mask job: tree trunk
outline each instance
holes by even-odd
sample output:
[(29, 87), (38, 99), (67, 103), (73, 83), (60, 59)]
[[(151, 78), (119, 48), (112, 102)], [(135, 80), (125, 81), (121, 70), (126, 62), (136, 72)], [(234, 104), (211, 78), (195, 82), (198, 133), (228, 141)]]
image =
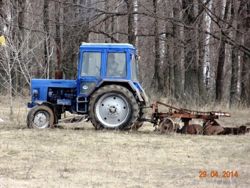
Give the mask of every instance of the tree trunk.
[[(104, 32), (108, 34), (109, 34), (110, 20), (111, 19), (107, 19), (109, 16), (109, 14), (104, 15), (106, 16), (106, 19), (104, 25)], [(106, 0), (104, 3), (104, 8), (106, 12), (109, 12), (109, 0)], [(105, 36), (105, 43), (111, 42), (110, 41), (109, 37)]]
[(160, 46), (158, 22), (157, 13), (157, 0), (153, 0), (153, 9), (155, 17), (154, 20), (154, 53), (155, 57), (154, 66), (154, 72), (152, 85), (154, 89), (155, 88), (157, 92), (162, 90), (163, 87), (162, 82), (160, 75)]
[(238, 73), (239, 69), (238, 62), (238, 57), (239, 53), (238, 52), (238, 48), (234, 46), (233, 47), (231, 51), (232, 57), (232, 66), (231, 70), (232, 69), (231, 77), (230, 94), (230, 106), (235, 105), (237, 102), (238, 90), (237, 92), (238, 88), (237, 86), (238, 84)]
[(61, 71), (62, 67), (61, 66), (61, 51), (62, 53), (61, 44), (62, 44), (61, 39), (61, 27), (60, 23), (61, 19), (61, 3), (59, 2), (55, 2), (55, 21), (56, 26), (55, 37), (56, 49), (56, 53), (57, 65), (56, 67), (57, 71)]
[[(231, 68), (232, 72), (231, 74), (230, 93), (230, 100), (229, 102), (230, 106), (237, 104), (238, 100), (238, 85), (239, 77), (238, 79), (239, 67), (239, 60), (238, 62), (239, 51), (237, 46), (233, 46), (231, 52), (232, 63)], [(239, 30), (240, 29), (239, 26), (238, 19), (238, 15), (236, 15), (234, 3), (234, 0), (231, 0), (231, 21), (234, 26)], [(239, 31), (238, 31), (234, 31), (233, 33), (235, 41), (240, 41), (240, 35)], [(233, 23), (233, 21), (234, 19), (236, 23)]]
[[(172, 27), (174, 27), (174, 25), (173, 25), (167, 21), (165, 23), (165, 34), (164, 53), (163, 72), (163, 81), (164, 89), (162, 90), (166, 96), (170, 97), (170, 99), (173, 99), (174, 97), (174, 91), (175, 87), (174, 80), (175, 80), (174, 73), (173, 48), (174, 48), (173, 44), (174, 40), (172, 36), (171, 38)], [(165, 8), (164, 15), (165, 17), (169, 17), (172, 15), (171, 12), (173, 9), (173, 7), (168, 7), (168, 6), (167, 2), (164, 2), (164, 10)]]
[[(244, 52), (242, 60), (241, 80), (241, 102), (249, 106), (250, 106), (250, 93), (249, 95), (250, 89), (250, 78), (249, 74), (250, 64), (250, 56)], [(242, 12), (239, 13), (241, 18), (242, 29), (244, 33), (249, 33), (250, 29), (250, 21), (249, 17), (250, 13), (250, 3), (249, 1), (245, 2), (242, 1), (240, 5), (240, 9), (242, 9)], [(245, 34), (243, 38), (244, 44), (247, 48), (250, 48), (250, 38), (249, 34)]]
[(248, 105), (248, 101), (249, 93), (248, 95), (249, 90), (248, 86), (249, 76), (248, 77), (249, 69), (250, 69), (249, 62), (247, 62), (247, 58), (248, 59), (246, 55), (243, 55), (242, 65), (241, 74), (241, 100), (242, 104)]
[[(198, 23), (197, 30), (197, 44), (198, 48), (197, 52), (198, 64), (198, 85), (198, 89), (199, 103), (204, 105), (205, 99), (207, 100), (206, 96), (205, 87), (205, 83), (204, 68), (205, 64), (204, 66), (205, 58), (204, 60), (205, 48), (205, 44), (204, 42), (206, 38), (202, 32), (199, 32), (200, 30), (204, 28), (204, 15), (202, 14)], [(202, 10), (203, 12), (203, 7), (200, 3), (198, 6), (198, 12), (199, 14)], [(200, 103), (201, 102), (203, 103)]]
[[(216, 100), (217, 102), (221, 102), (223, 94), (223, 83), (224, 73), (223, 68), (224, 70), (225, 56), (225, 36), (223, 35), (221, 36), (222, 38), (220, 42), (219, 53), (218, 63), (217, 66), (216, 83)], [(230, 3), (229, 0), (226, 0), (225, 12), (224, 13), (223, 20), (227, 21), (229, 8)], [(222, 30), (222, 32), (224, 32), (223, 30), (225, 29), (221, 28)]]
[(133, 15), (134, 7), (134, 0), (127, 0), (127, 4), (128, 18), (128, 42), (133, 45), (137, 44), (136, 43), (135, 31), (134, 24), (135, 26), (134, 19), (134, 13)]
[(49, 20), (49, 0), (44, 0), (43, 13), (43, 20), (45, 36), (44, 47), (44, 56), (45, 64), (47, 71), (47, 78), (51, 78), (51, 69), (50, 54), (51, 53), (50, 46), (50, 37)]
[[(174, 89), (174, 95), (175, 99), (179, 99), (182, 98), (184, 91), (184, 87), (183, 83), (184, 74), (182, 58), (182, 52), (183, 48), (179, 46), (180, 44), (178, 40), (179, 38), (183, 39), (182, 35), (181, 34), (181, 27), (177, 24), (174, 22), (172, 22), (172, 26), (173, 44), (173, 68), (174, 76), (173, 74), (174, 80), (173, 79)], [(181, 6), (179, 2), (176, 2), (173, 7), (173, 18), (176, 19), (181, 19)]]
[(197, 31), (194, 25), (194, 29), (192, 29), (185, 27), (186, 26), (192, 26), (193, 24), (194, 19), (195, 15), (194, 10), (194, 2), (191, 0), (184, 0), (182, 1), (183, 13), (183, 18), (182, 18), (185, 25), (184, 28), (184, 38), (186, 43), (184, 51), (185, 55), (184, 58), (185, 76), (184, 83), (185, 93), (188, 98), (192, 97), (193, 98), (197, 98), (198, 92), (198, 75), (196, 54), (197, 48), (196, 44), (197, 36)]
[[(23, 70), (24, 63), (23, 50), (22, 48), (25, 48), (23, 46), (25, 36), (24, 29), (25, 16), (26, 6), (26, 0), (18, 0), (18, 37), (18, 55), (17, 53), (18, 58), (19, 66), (16, 67), (16, 81), (17, 87), (15, 88), (17, 92), (21, 92), (22, 88), (24, 88), (24, 83), (26, 83), (21, 80), (25, 77), (26, 77), (25, 73)], [(24, 74), (23, 75), (23, 76), (20, 74)]]

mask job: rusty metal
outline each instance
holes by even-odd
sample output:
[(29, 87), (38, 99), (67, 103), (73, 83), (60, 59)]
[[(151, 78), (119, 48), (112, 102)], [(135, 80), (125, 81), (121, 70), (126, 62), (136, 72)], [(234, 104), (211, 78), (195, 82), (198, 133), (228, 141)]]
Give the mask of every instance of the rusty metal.
[(201, 125), (197, 124), (191, 124), (187, 126), (185, 125), (181, 128), (179, 132), (182, 134), (203, 134), (203, 127)]
[(160, 133), (166, 133), (164, 134), (168, 133), (177, 132), (179, 129), (181, 127), (170, 118), (165, 118), (159, 122), (158, 131), (159, 129)]
[[(214, 121), (220, 117), (230, 117), (230, 114), (226, 112), (216, 111), (211, 111), (207, 112), (201, 111), (196, 111), (182, 108), (178, 108), (161, 102), (159, 101), (155, 101), (151, 106), (152, 110), (151, 121), (154, 125), (155, 126), (159, 124), (159, 122), (162, 122), (164, 118), (177, 118), (181, 119), (184, 124), (184, 126), (188, 126), (189, 125), (189, 121), (193, 119), (202, 119), (204, 122), (204, 124), (209, 121)], [(159, 112), (159, 105), (166, 107), (169, 110), (166, 112)]]
[(250, 132), (250, 128), (247, 127), (243, 125), (239, 127), (223, 127), (224, 129), (223, 133), (221, 134), (226, 135), (230, 134), (237, 135), (248, 133)]
[(213, 120), (206, 120), (208, 121), (204, 122), (203, 130), (203, 134), (206, 135), (218, 135), (223, 134), (224, 130), (224, 129), (217, 121)]

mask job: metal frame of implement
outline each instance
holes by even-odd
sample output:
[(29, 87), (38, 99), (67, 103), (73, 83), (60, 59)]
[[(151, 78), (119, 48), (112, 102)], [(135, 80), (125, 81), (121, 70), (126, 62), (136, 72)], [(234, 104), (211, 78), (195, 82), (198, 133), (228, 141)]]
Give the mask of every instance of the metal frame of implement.
[[(149, 119), (150, 122), (154, 124), (154, 126), (158, 125), (159, 121), (163, 120), (165, 118), (179, 118), (183, 121), (184, 125), (189, 125), (189, 121), (193, 119), (201, 119), (205, 121), (203, 122), (208, 122), (206, 121), (211, 120), (219, 119), (219, 117), (228, 117), (232, 116), (230, 114), (226, 112), (216, 111), (212, 111), (206, 112), (189, 110), (187, 109), (179, 108), (163, 103), (159, 101), (156, 101), (149, 107), (152, 108), (152, 113), (150, 121)], [(168, 112), (159, 112), (159, 105), (161, 105), (169, 109)], [(148, 121), (149, 120), (146, 120), (144, 121)]]

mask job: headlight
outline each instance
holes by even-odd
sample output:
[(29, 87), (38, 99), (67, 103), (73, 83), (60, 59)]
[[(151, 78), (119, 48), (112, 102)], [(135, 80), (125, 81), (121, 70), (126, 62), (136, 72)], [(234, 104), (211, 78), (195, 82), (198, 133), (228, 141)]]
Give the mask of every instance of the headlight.
[(39, 93), (38, 89), (33, 89), (32, 94), (32, 95), (34, 98), (38, 98)]

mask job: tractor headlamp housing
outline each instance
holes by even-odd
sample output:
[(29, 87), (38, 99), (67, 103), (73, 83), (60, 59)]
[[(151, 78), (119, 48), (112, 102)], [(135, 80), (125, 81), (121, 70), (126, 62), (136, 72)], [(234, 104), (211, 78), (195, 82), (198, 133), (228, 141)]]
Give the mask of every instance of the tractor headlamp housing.
[(39, 90), (37, 89), (33, 89), (32, 91), (32, 95), (34, 99), (37, 99), (39, 95)]

